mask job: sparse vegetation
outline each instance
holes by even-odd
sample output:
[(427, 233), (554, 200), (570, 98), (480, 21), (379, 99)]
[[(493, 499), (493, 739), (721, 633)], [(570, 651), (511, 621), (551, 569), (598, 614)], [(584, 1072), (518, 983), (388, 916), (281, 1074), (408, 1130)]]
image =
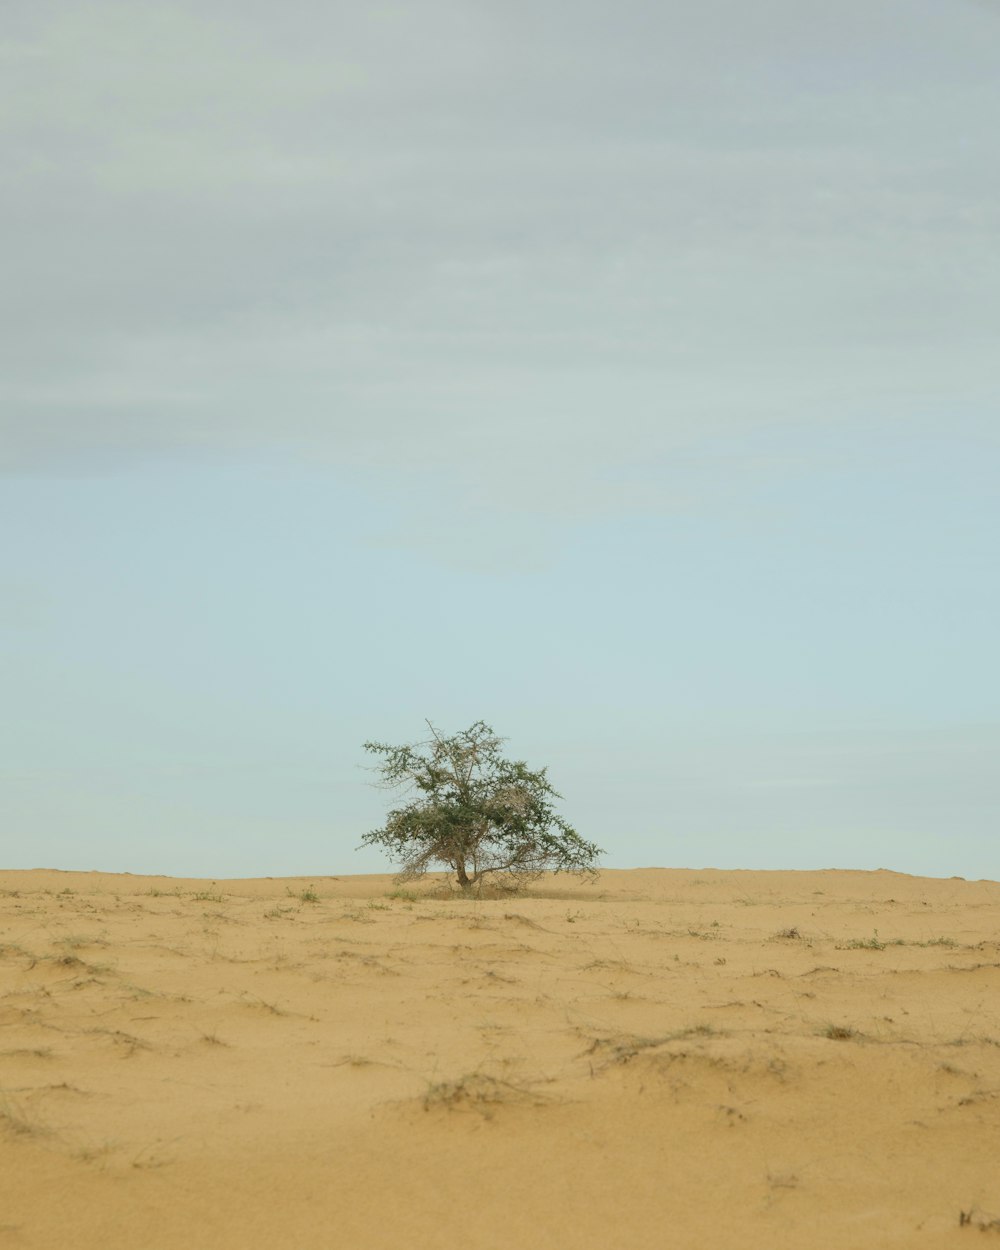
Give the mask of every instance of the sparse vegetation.
[(627, 1035), (620, 1035), (609, 1038), (594, 1038), (586, 1054), (602, 1054), (606, 1056), (609, 1063), (628, 1063), (640, 1053), (656, 1049), (673, 1042), (702, 1037), (714, 1037), (720, 1035), (712, 1024), (702, 1023), (654, 1037), (643, 1037)]
[(593, 874), (600, 848), (584, 839), (556, 813), (551, 800), (561, 797), (548, 782), (546, 769), (532, 770), (522, 761), (509, 761), (500, 754), (503, 740), (483, 721), (447, 738), (428, 722), (432, 738), (426, 742), (398, 746), (366, 741), (364, 750), (384, 758), (378, 768), (384, 786), (414, 794), (408, 803), (389, 812), (385, 825), (363, 837), (361, 846), (379, 846), (401, 865), (400, 879), (418, 877), (436, 863), (449, 867), (462, 891), (473, 891), (489, 876), (521, 885), (548, 870)]
[(374, 918), (368, 913), (368, 909), (354, 908), (341, 914), (340, 919), (349, 920), (358, 923), (362, 923), (371, 924), (375, 923)]
[(822, 1033), (823, 1036), (831, 1040), (848, 1040), (857, 1038), (861, 1035), (852, 1027), (830, 1023), (826, 1026)]
[(55, 940), (54, 944), (65, 947), (72, 951), (91, 946), (108, 946), (107, 938), (99, 937), (93, 937), (77, 934), (71, 934)]
[(6, 1131), (10, 1135), (23, 1137), (38, 1136), (47, 1132), (41, 1123), (27, 1114), (21, 1106), (4, 1091), (0, 1089), (0, 1128)]
[(86, 1145), (76, 1148), (73, 1152), (73, 1157), (84, 1163), (91, 1164), (104, 1160), (119, 1147), (113, 1140), (94, 1145)]
[(320, 897), (314, 887), (310, 886), (294, 892), (291, 888), (285, 888), (289, 897), (295, 898), (302, 903), (313, 904), (320, 902)]
[(288, 1013), (276, 1003), (264, 1000), (258, 996), (254, 995), (247, 1001), (249, 1006), (261, 1008), (271, 1015), (278, 1016), (286, 1016)]
[(880, 951), (884, 950), (887, 944), (879, 939), (877, 929), (871, 938), (865, 939), (850, 939), (845, 943), (837, 945), (836, 949), (841, 950), (875, 950)]
[(962, 1209), (959, 1214), (959, 1227), (972, 1227), (981, 1232), (993, 1232), (1000, 1233), (1000, 1217), (993, 1217), (979, 1212), (974, 1208), (967, 1211)]
[(430, 1084), (422, 1099), (424, 1109), (429, 1110), (434, 1107), (445, 1107), (449, 1108), (468, 1107), (481, 1111), (488, 1116), (491, 1108), (504, 1104), (539, 1104), (545, 1100), (527, 1084), (508, 1081), (476, 1072), (461, 1077), (453, 1081), (446, 1081)]
[[(390, 879), (279, 878), (254, 884), (184, 879), (178, 897), (143, 898), (152, 879), (124, 881), (118, 910), (107, 879), (6, 876), (32, 883), (20, 900), (0, 899), (0, 1148), (19, 1187), (0, 1219), (0, 1246), (34, 1236), (82, 1249), (80, 1213), (107, 1188), (162, 1189), (143, 1169), (175, 1165), (198, 1210), (176, 1207), (166, 1232), (196, 1245), (205, 1210), (224, 1221), (257, 1218), (269, 1192), (224, 1191), (230, 1165), (199, 1167), (219, 1143), (237, 1140), (270, 1167), (275, 1136), (340, 1148), (329, 1117), (368, 1125), (359, 1162), (344, 1173), (363, 1208), (381, 1184), (367, 1146), (389, 1167), (416, 1166), (412, 1184), (431, 1192), (443, 1165), (462, 1173), (464, 1198), (445, 1221), (429, 1195), (414, 1218), (459, 1245), (470, 1218), (489, 1230), (511, 1213), (519, 1226), (547, 1227), (548, 1184), (519, 1189), (526, 1155), (541, 1138), (563, 1172), (583, 1152), (567, 1193), (581, 1216), (549, 1211), (556, 1242), (585, 1243), (595, 1217), (587, 1187), (597, 1184), (614, 1245), (658, 1245), (711, 1207), (719, 1179), (711, 1167), (668, 1176), (661, 1145), (694, 1142), (726, 1164), (739, 1210), (731, 1229), (749, 1244), (771, 1245), (782, 1228), (823, 1226), (834, 1242), (912, 1236), (919, 1220), (929, 1235), (1000, 1246), (989, 1137), (1000, 1102), (1000, 1016), (992, 991), (1000, 964), (1000, 884), (978, 884), (966, 904), (928, 883), (934, 910), (917, 906), (915, 884), (890, 918), (879, 879), (834, 874), (822, 911), (809, 896), (813, 878), (717, 874), (697, 884), (685, 872), (605, 873), (597, 890), (560, 877), (519, 898), (459, 888), (453, 871), (393, 887)], [(317, 1219), (335, 1228), (341, 1203), (318, 1186), (300, 1221), (292, 1204), (279, 1220), (293, 1244), (307, 1243)], [(661, 1184), (663, 1202), (621, 1204), (621, 1195)], [(45, 1209), (46, 1195), (61, 1176), (75, 1200)], [(389, 1233), (405, 1245), (413, 1215), (402, 1207)], [(737, 886), (760, 898), (757, 910), (732, 905)], [(866, 1177), (874, 1159), (879, 1168), (877, 1212)], [(225, 893), (225, 903), (193, 902), (195, 891)], [(828, 1204), (834, 1154), (839, 1205)], [(24, 1222), (19, 1235), (3, 1237), (4, 1221)], [(58, 894), (65, 880), (78, 880), (76, 898)]]
[(201, 1041), (209, 1045), (220, 1047), (227, 1047), (231, 1044), (224, 1041), (214, 1032), (207, 1032), (202, 1034)]

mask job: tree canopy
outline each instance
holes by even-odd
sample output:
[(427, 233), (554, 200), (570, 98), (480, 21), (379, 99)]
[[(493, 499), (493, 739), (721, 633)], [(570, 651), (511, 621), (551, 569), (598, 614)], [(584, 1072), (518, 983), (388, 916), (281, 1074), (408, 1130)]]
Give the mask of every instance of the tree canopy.
[(382, 757), (377, 769), (383, 785), (409, 796), (404, 804), (389, 811), (384, 826), (365, 835), (360, 845), (382, 847), (400, 867), (400, 877), (412, 879), (438, 864), (453, 870), (460, 888), (469, 892), (488, 876), (520, 883), (538, 876), (546, 869), (592, 874), (602, 849), (582, 838), (555, 810), (552, 801), (562, 797), (549, 783), (546, 769), (530, 769), (525, 762), (505, 759), (500, 751), (505, 740), (480, 720), (467, 729), (447, 738), (428, 721), (431, 737), (427, 741), (397, 746), (378, 742), (363, 743), (366, 752)]

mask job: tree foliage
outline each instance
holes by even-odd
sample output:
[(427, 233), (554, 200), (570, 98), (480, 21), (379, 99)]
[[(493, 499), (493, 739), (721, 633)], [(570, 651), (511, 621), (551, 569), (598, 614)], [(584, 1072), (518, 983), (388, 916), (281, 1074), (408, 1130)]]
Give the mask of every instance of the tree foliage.
[(546, 769), (532, 770), (524, 762), (505, 759), (500, 751), (504, 740), (481, 721), (448, 738), (428, 722), (432, 738), (424, 742), (398, 746), (377, 742), (364, 742), (365, 751), (383, 758), (377, 769), (384, 787), (401, 790), (408, 801), (388, 812), (385, 825), (362, 838), (362, 846), (379, 846), (400, 866), (402, 878), (416, 877), (436, 864), (451, 868), (463, 890), (471, 890), (491, 875), (521, 882), (539, 876), (544, 869), (592, 874), (602, 849), (580, 837), (554, 810), (553, 801), (562, 797), (548, 782)]

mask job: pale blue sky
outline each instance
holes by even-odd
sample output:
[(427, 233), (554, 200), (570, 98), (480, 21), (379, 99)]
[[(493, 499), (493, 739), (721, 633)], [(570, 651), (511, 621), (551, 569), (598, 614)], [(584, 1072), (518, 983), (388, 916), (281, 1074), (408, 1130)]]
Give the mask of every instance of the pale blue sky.
[(1000, 878), (1000, 668), (997, 664), (1000, 435), (995, 357), (1000, 328), (999, 10), (988, 3), (869, 0), (829, 8), (793, 0), (585, 3), (573, 8), (470, 1), (399, 6), (40, 2), (13, 4), (0, 43), (0, 225), (5, 243), (0, 441), (0, 863), (217, 876), (377, 871), (385, 861), (354, 849), (387, 804), (367, 783), (361, 741), (419, 738), (425, 716), (448, 731), (485, 718), (532, 764), (548, 763), (569, 817), (614, 866), (852, 867)]

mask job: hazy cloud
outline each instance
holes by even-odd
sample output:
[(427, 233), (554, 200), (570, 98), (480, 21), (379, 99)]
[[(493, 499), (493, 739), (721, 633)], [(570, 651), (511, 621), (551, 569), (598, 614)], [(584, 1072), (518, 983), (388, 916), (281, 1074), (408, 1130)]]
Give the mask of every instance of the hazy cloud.
[[(6, 330), (0, 467), (9, 472), (114, 466), (160, 456), (295, 455), (357, 474), (408, 510), (407, 534), (437, 544), (446, 513), (462, 507), (487, 531), (512, 512), (555, 523), (617, 511), (676, 509), (706, 489), (682, 469), (738, 449), (719, 481), (781, 471), (800, 431), (861, 423), (905, 423), (942, 410), (971, 420), (997, 398), (993, 369), (1000, 269), (996, 254), (1000, 169), (994, 157), (1000, 86), (995, 72), (996, 20), (987, 8), (912, 0), (855, 0), (835, 7), (715, 0), (696, 6), (586, 1), (567, 11), (529, 4), (426, 2), (413, 6), (73, 3), (12, 4), (2, 47), (2, 228), (9, 247), (0, 310)], [(425, 485), (407, 501), (401, 478), (417, 469)], [(783, 460), (773, 432), (794, 432)]]

